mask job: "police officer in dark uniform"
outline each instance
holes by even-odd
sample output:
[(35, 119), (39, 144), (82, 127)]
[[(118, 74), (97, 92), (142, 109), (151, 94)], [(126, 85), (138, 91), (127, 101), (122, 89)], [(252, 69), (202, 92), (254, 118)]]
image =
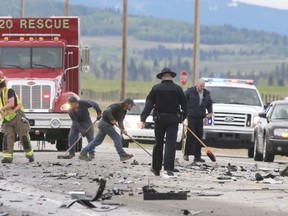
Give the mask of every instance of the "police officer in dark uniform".
[(156, 77), (162, 80), (161, 83), (154, 85), (146, 99), (145, 107), (141, 115), (141, 128), (145, 128), (145, 120), (150, 114), (154, 107), (153, 114), (155, 125), (154, 131), (155, 133), (155, 144), (153, 148), (152, 164), (151, 171), (157, 176), (159, 176), (162, 165), (163, 157), (164, 136), (166, 135), (165, 147), (164, 156), (164, 169), (168, 176), (174, 176), (173, 169), (174, 171), (174, 165), (176, 150), (176, 142), (178, 129), (178, 125), (186, 118), (187, 112), (187, 103), (185, 95), (181, 87), (175, 84), (172, 80), (177, 74), (168, 68), (164, 68)]

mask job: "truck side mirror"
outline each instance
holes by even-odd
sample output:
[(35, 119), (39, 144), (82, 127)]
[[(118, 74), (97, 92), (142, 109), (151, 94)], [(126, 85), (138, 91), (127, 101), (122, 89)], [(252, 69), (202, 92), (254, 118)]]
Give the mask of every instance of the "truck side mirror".
[(262, 118), (267, 118), (266, 114), (268, 113), (265, 112), (262, 112), (258, 113), (258, 116)]
[(84, 45), (82, 46), (81, 55), (81, 71), (86, 73), (90, 71), (90, 49), (88, 45)]

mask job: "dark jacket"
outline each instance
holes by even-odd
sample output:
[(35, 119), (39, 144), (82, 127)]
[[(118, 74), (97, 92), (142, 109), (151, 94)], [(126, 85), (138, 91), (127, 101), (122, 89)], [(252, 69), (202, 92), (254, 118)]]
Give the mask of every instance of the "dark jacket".
[(104, 121), (112, 125), (111, 121), (115, 120), (118, 122), (118, 126), (122, 129), (124, 129), (123, 121), (126, 115), (127, 111), (127, 110), (124, 109), (124, 103), (122, 102), (118, 103), (117, 103), (109, 105), (104, 111), (102, 117)]
[(210, 92), (206, 89), (203, 90), (203, 99), (201, 104), (199, 107), (199, 102), (200, 98), (196, 86), (189, 88), (185, 91), (186, 99), (187, 97), (188, 112), (188, 116), (191, 116), (195, 118), (205, 118), (207, 109), (208, 113), (212, 113), (213, 112), (212, 105), (212, 100), (210, 96)]
[[(154, 85), (151, 90), (146, 99), (145, 107), (141, 115), (141, 122), (144, 122), (151, 112), (153, 108), (160, 113), (178, 113), (182, 112), (183, 114), (183, 119), (185, 119), (187, 115), (187, 103), (185, 95), (181, 87), (173, 82), (172, 80), (162, 80), (161, 83)], [(180, 106), (181, 106), (181, 110), (180, 110)]]
[(77, 125), (76, 126), (76, 127), (81, 128), (81, 123), (89, 121), (91, 121), (90, 114), (88, 109), (92, 107), (94, 108), (98, 115), (100, 115), (101, 111), (100, 107), (99, 106), (96, 102), (89, 100), (79, 100), (78, 103), (79, 103), (78, 112), (77, 112), (74, 110), (73, 109), (67, 112), (72, 120), (73, 124)]

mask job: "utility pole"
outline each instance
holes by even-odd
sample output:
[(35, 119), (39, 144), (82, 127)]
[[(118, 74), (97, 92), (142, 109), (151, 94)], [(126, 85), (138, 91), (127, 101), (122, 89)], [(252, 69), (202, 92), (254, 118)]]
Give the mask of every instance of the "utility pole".
[(24, 16), (24, 0), (20, 0), (20, 17), (23, 18)]
[(194, 44), (193, 55), (194, 53), (193, 59), (193, 63), (192, 80), (192, 84), (193, 86), (196, 85), (196, 84), (199, 79), (199, 53), (200, 35), (200, 23), (199, 19), (200, 15), (200, 0), (195, 0), (194, 19)]
[(121, 81), (120, 99), (120, 100), (124, 100), (125, 96), (126, 80), (126, 51), (127, 39), (126, 41), (127, 35), (127, 0), (123, 0), (123, 20), (122, 37), (122, 64)]
[(65, 16), (69, 16), (69, 10), (70, 12), (69, 5), (69, 0), (65, 0), (65, 14), (64, 12)]

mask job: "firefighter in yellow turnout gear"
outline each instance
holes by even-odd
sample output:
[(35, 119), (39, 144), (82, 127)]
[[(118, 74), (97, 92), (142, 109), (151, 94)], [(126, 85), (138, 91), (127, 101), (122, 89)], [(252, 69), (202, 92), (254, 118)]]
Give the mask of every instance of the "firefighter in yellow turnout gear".
[(0, 78), (0, 109), (2, 124), (2, 128), (4, 133), (3, 144), (3, 156), (2, 163), (13, 163), (13, 152), (14, 148), (15, 136), (17, 134), (20, 140), (24, 150), (25, 154), (29, 161), (29, 162), (33, 162), (34, 160), (33, 150), (30, 141), (29, 131), (30, 129), (29, 121), (25, 118), (24, 109), (18, 97), (13, 89), (6, 87), (5, 80)]

